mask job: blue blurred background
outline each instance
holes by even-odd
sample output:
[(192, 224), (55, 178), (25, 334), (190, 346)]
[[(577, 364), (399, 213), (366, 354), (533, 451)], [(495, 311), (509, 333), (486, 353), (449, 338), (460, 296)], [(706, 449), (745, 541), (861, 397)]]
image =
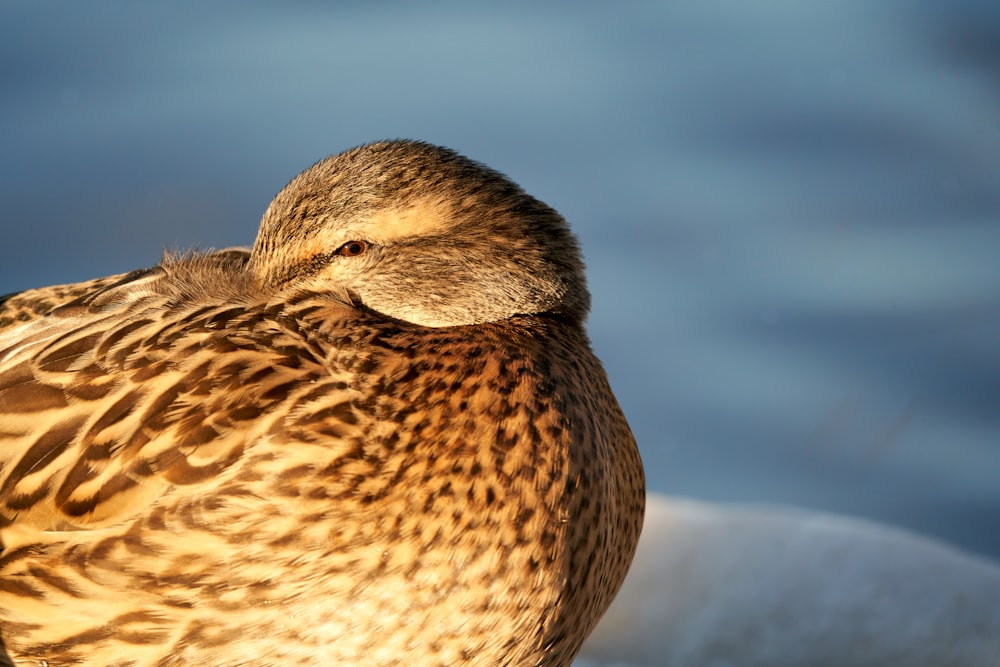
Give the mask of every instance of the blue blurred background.
[(568, 217), (582, 239), (595, 301), (589, 329), (641, 446), (652, 490), (718, 500), (782, 502), (864, 516), (920, 530), (983, 554), (1000, 557), (1000, 2), (964, 0), (651, 2), (368, 3), (351, 8), (323, 2), (79, 3), (42, 1), (0, 4), (0, 293), (109, 274), (155, 263), (163, 249), (251, 244), (262, 209), (292, 176), (326, 154), (379, 138), (410, 137), (447, 145), (503, 171)]

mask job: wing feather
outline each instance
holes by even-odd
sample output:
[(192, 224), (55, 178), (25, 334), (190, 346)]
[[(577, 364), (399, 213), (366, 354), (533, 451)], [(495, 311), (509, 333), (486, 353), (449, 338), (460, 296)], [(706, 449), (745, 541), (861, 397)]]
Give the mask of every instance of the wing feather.
[(82, 282), (38, 288), (0, 296), (0, 331), (44, 317), (55, 308), (72, 301), (77, 298), (100, 290), (119, 281), (128, 274), (120, 274)]
[[(135, 516), (176, 485), (224, 483), (227, 472), (241, 461), (250, 443), (263, 436), (278, 417), (277, 406), (333, 382), (316, 344), (296, 328), (296, 319), (258, 297), (239, 295), (238, 279), (230, 275), (223, 296), (208, 300), (206, 282), (243, 265), (245, 257), (231, 251), (215, 256), (198, 256), (127, 274), (8, 298), (3, 313), (29, 313), (23, 323), (0, 331), (0, 524), (26, 524), (40, 530), (94, 528), (114, 524)], [(336, 400), (346, 400), (343, 380), (324, 392)]]

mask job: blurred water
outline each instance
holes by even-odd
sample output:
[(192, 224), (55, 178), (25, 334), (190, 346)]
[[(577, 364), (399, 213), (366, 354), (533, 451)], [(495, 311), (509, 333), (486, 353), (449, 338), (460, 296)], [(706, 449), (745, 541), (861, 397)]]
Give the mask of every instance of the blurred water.
[(273, 194), (293, 175), (323, 155), (378, 138), (405, 136), (443, 143), (501, 170), (565, 214), (582, 238), (595, 294), (591, 333), (641, 445), (653, 489), (714, 499), (779, 501), (862, 515), (911, 527), (986, 554), (1000, 556), (1000, 7), (984, 2), (682, 2), (508, 4), (495, 8), (447, 3), (382, 3), (347, 9), (324, 3), (3, 3), (0, 7), (0, 292), (92, 277), (155, 263), (163, 247), (222, 246), (251, 243), (259, 216)]

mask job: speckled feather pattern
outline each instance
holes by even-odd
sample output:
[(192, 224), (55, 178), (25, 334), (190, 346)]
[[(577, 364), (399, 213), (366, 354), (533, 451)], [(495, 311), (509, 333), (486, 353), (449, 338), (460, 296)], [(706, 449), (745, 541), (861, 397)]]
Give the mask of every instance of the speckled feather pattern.
[[(314, 269), (265, 284), (264, 258), (231, 252), (169, 258), (152, 269), (75, 285), (28, 291), (0, 302), (0, 632), (10, 663), (18, 665), (567, 665), (618, 589), (633, 555), (644, 505), (642, 472), (635, 443), (577, 317), (558, 308), (448, 326), (428, 326), (367, 307), (361, 279), (347, 276), (322, 288)], [(402, 250), (388, 238), (370, 242), (388, 256)], [(414, 160), (439, 148), (408, 142)]]

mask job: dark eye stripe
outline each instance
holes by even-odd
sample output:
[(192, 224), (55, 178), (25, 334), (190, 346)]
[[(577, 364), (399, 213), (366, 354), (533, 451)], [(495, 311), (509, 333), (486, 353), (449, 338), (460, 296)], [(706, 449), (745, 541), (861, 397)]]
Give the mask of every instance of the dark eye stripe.
[[(280, 284), (314, 275), (320, 271), (336, 257), (352, 257), (364, 254), (370, 247), (370, 243), (363, 241), (350, 241), (340, 246), (337, 250), (314, 256), (308, 259), (289, 266), (277, 276), (277, 283)], [(357, 245), (361, 247), (360, 252), (347, 252), (348, 248)]]

